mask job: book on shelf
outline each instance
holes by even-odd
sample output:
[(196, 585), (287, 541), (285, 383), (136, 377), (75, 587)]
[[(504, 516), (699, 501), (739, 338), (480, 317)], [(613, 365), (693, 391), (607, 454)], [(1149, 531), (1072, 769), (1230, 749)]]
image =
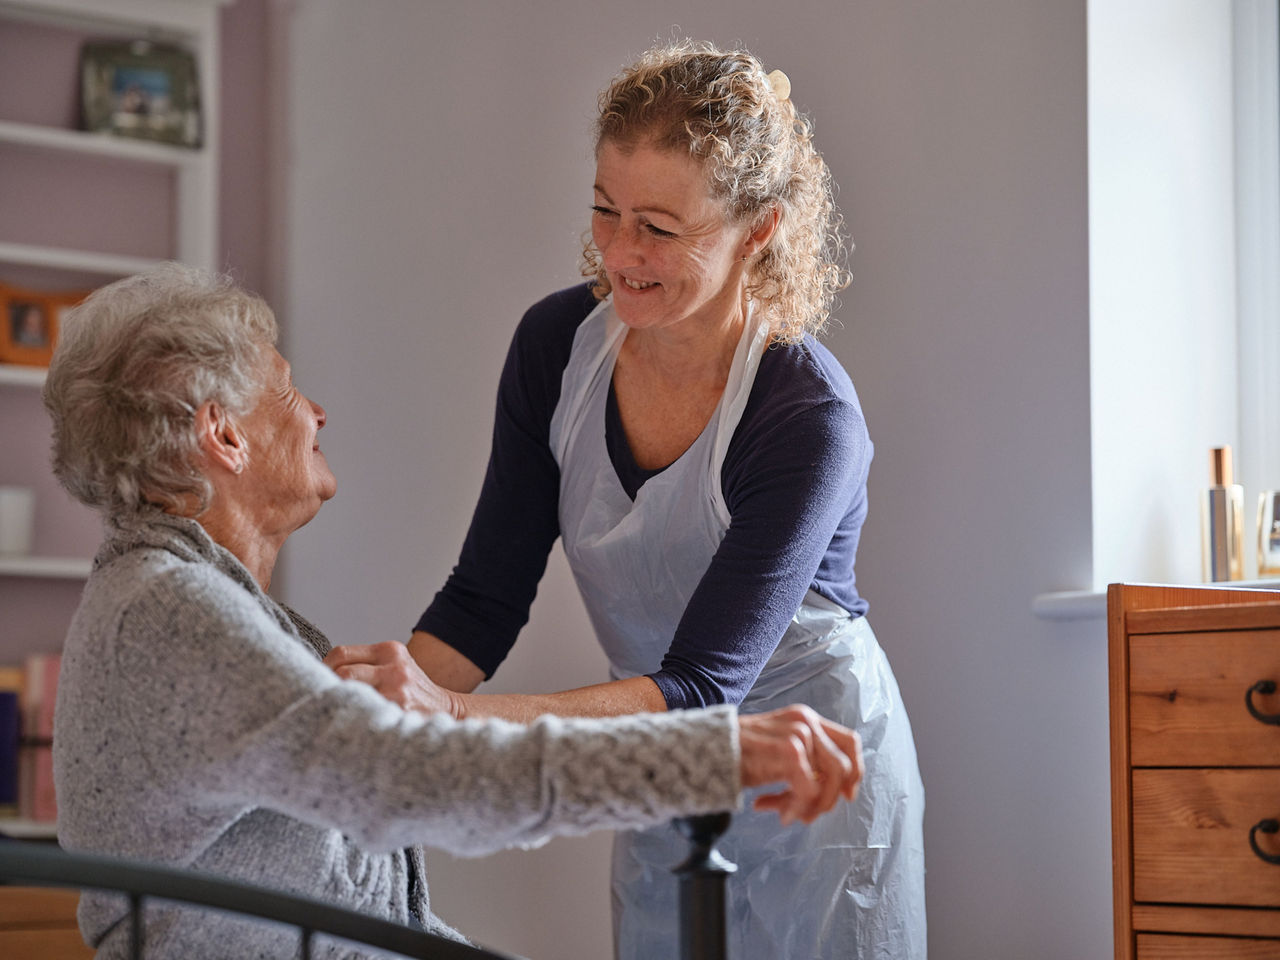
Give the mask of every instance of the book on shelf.
[(14, 667), (0, 667), (0, 816), (16, 816), (18, 812), (19, 784), (20, 698), (23, 685), (23, 669)]
[[(0, 737), (9, 737), (0, 743), (0, 815), (12, 815), (42, 823), (53, 823), (58, 819), (58, 802), (54, 794), (54, 705), (58, 689), (58, 674), (61, 663), (61, 654), (31, 654), (20, 667), (0, 667)], [(17, 732), (7, 736), (3, 710), (9, 698), (11, 694), (17, 706)], [(16, 787), (12, 805), (4, 805), (4, 789), (10, 775)], [(5, 771), (6, 757), (8, 761), (8, 777)]]

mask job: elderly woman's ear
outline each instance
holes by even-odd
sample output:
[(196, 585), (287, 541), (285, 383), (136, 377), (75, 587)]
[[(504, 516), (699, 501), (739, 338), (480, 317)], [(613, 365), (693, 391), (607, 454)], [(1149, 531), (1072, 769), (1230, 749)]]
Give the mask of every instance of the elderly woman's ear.
[(243, 432), (222, 406), (215, 401), (206, 401), (195, 412), (195, 427), (198, 446), (211, 470), (220, 469), (236, 475), (244, 471), (248, 461), (248, 444)]

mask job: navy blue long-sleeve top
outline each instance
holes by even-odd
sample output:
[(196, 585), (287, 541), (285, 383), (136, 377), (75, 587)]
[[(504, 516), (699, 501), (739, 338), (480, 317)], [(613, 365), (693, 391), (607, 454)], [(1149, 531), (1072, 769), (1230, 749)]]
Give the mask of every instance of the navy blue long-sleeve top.
[[(855, 586), (854, 560), (867, 506), (866, 481), (873, 450), (853, 385), (837, 360), (811, 336), (799, 344), (771, 346), (763, 355), (744, 413), (727, 449), (721, 480), (731, 524), (684, 612), (654, 679), (671, 709), (742, 702), (810, 588), (859, 617), (868, 607)], [(558, 536), (559, 469), (549, 445), (549, 430), (577, 328), (597, 304), (586, 284), (555, 293), (529, 308), (515, 333), (499, 383), (491, 454), (480, 496), (457, 566), (416, 625), (458, 650), (490, 677), (505, 657), (526, 621), (551, 548)], [(623, 486), (631, 496), (653, 474), (635, 465), (611, 394), (604, 428), (610, 458)]]

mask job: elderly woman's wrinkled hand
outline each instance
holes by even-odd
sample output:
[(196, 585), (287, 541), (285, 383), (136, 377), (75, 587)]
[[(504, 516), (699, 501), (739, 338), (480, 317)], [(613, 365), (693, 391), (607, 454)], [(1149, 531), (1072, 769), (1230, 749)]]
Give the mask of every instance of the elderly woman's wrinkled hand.
[(422, 671), (402, 643), (389, 641), (370, 645), (335, 646), (323, 661), (342, 678), (363, 682), (371, 686), (387, 699), (407, 710), (447, 713), (457, 719), (463, 719), (465, 712), (463, 695), (437, 685)]
[(754, 803), (755, 810), (775, 810), (785, 825), (797, 820), (808, 824), (833, 807), (840, 798), (853, 800), (864, 772), (860, 739), (857, 733), (822, 717), (809, 707), (791, 706), (767, 713), (739, 716), (739, 736), (741, 749), (742, 783), (744, 788), (776, 783), (785, 784), (784, 790), (759, 796)]

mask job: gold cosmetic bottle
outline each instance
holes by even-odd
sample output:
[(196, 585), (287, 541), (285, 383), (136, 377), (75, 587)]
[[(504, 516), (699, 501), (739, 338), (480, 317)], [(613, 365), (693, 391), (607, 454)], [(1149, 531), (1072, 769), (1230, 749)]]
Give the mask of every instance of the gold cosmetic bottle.
[(1213, 582), (1243, 579), (1243, 487), (1233, 482), (1232, 452), (1230, 446), (1211, 448), (1210, 457), (1212, 485), (1202, 493), (1201, 507), (1202, 577), (1205, 582)]

